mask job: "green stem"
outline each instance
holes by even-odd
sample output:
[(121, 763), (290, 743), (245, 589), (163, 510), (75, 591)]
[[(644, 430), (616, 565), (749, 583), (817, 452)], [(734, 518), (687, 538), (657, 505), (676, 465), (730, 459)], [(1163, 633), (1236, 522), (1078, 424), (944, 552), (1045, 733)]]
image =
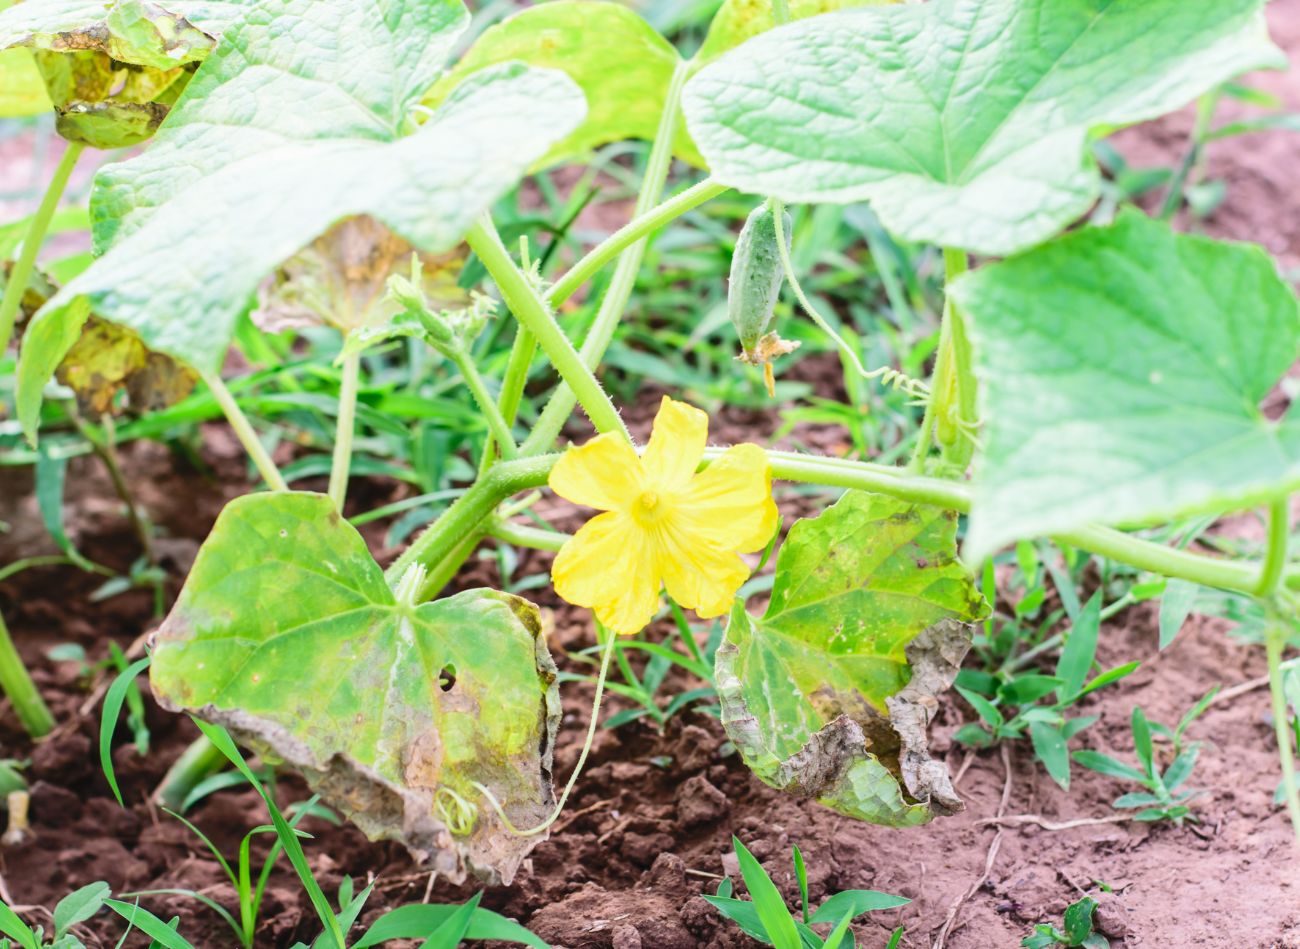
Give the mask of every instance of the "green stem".
[(21, 723), (30, 736), (35, 739), (44, 737), (52, 731), (55, 723), (53, 716), (40, 694), (14, 645), (2, 615), (0, 618), (0, 688), (10, 700)]
[(699, 206), (727, 192), (729, 188), (710, 179), (706, 179), (654, 208), (637, 216), (590, 251), (571, 268), (554, 284), (547, 296), (548, 302), (557, 307), (569, 299), (584, 284), (619, 254), (648, 235)]
[(1272, 710), (1279, 749), (1283, 781), (1284, 794), (1296, 839), (1300, 844), (1300, 789), (1297, 784), (1296, 770), (1287, 710), (1287, 702), (1283, 687), (1282, 656), (1286, 638), (1286, 626), (1281, 619), (1274, 617), (1269, 623), (1266, 642)]
[(473, 484), (442, 516), (423, 532), (386, 572), (386, 579), (394, 587), (410, 565), (417, 563), (434, 564), (470, 535), (478, 535), (483, 523), (503, 500), (520, 491), (544, 485), (551, 469), (560, 456), (547, 455), (501, 462), (492, 466), (488, 473)]
[[(591, 328), (581, 347), (581, 357), (587, 371), (594, 371), (604, 357), (629, 301), (648, 246), (648, 238), (643, 237), (627, 247), (620, 258)], [(668, 91), (634, 211), (634, 219), (647, 214), (659, 202), (670, 168), (680, 109), (681, 92), (689, 73), (689, 64), (683, 61), (678, 63)], [(523, 447), (524, 454), (534, 454), (549, 450), (573, 411), (576, 391), (572, 386), (562, 384), (553, 394)]]
[(570, 538), (569, 534), (511, 523), (497, 519), (488, 530), (488, 535), (515, 546), (547, 551), (559, 551)]
[(226, 765), (226, 758), (206, 736), (200, 734), (182, 753), (166, 773), (152, 795), (153, 800), (164, 807), (179, 813), (186, 799), (197, 784)]
[(356, 409), (358, 397), (361, 353), (357, 351), (349, 354), (344, 358), (340, 391), (335, 440), (328, 491), (338, 511), (343, 512), (349, 478), (356, 421)]
[[(973, 428), (977, 424), (976, 407), (977, 393), (973, 371), (971, 348), (962, 317), (950, 295), (945, 303), (931, 392), (912, 464), (913, 470), (922, 470), (934, 440), (938, 440), (945, 462), (955, 471), (966, 471), (974, 454)], [(945, 266), (945, 289), (970, 268), (965, 252), (946, 248), (943, 253)]]
[(0, 301), (0, 357), (4, 354), (9, 345), (22, 298), (26, 292), (40, 250), (51, 221), (66, 188), (73, 170), (84, 149), (84, 144), (72, 142), (68, 144), (23, 240), (22, 249), (6, 284), (3, 297)]
[[(537, 348), (535, 337), (523, 325), (518, 325), (503, 379), (499, 403), (500, 412), (508, 429), (516, 419), (530, 368)], [(490, 438), (484, 445), (479, 467), (479, 476), (483, 476), (496, 458), (496, 441)]]
[(1254, 592), (1260, 597), (1267, 597), (1276, 590), (1284, 575), (1287, 559), (1290, 527), (1289, 498), (1285, 496), (1274, 500), (1270, 505), (1269, 529), (1265, 559), (1258, 587)]
[(460, 349), (453, 351), (452, 360), (458, 368), (486, 421), (490, 435), (504, 458), (508, 460), (517, 456), (518, 448), (509, 427), (496, 402), (492, 398), (481, 375), (469, 354)]
[(507, 251), (490, 219), (485, 217), (467, 234), (467, 241), (497, 284), (508, 306), (518, 321), (534, 335), (554, 367), (576, 394), (576, 398), (599, 432), (619, 432), (630, 439), (620, 416), (588, 365), (584, 362), (556, 322), (551, 312)]
[(1197, 111), (1188, 149), (1173, 176), (1158, 214), (1160, 220), (1167, 221), (1172, 220), (1182, 206), (1188, 184), (1201, 161), (1211, 124), (1222, 93), (1218, 88), (1198, 98), (1196, 105)]
[(217, 372), (203, 371), (201, 375), (253, 463), (270, 488), (275, 491), (287, 491), (288, 487), (279, 470), (262, 444), (256, 432)]

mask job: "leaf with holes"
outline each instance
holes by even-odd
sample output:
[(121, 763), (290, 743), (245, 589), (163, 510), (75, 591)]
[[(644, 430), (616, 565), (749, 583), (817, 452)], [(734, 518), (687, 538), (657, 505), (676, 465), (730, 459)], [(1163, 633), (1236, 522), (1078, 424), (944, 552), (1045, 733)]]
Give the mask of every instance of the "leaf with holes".
[[(394, 595), (357, 531), (341, 519), (328, 497), (302, 493), (248, 495), (225, 508), (199, 555), (177, 603), (156, 636), (150, 680), (161, 703), (222, 725), (253, 748), (300, 769), (314, 789), (373, 838), (400, 840), (441, 875), (460, 882), (470, 873), (507, 883), (538, 839), (511, 835), (475, 787), (478, 782), (492, 790), (516, 827), (538, 824), (552, 808), (551, 755), (559, 712), (554, 666), (546, 649), (536, 608), (518, 597), (480, 589), (418, 606)], [(476, 807), (467, 827), (461, 801)]]
[(956, 559), (956, 514), (864, 492), (850, 492), (819, 517), (796, 523), (780, 552), (770, 606), (760, 620), (750, 616), (738, 600), (716, 660), (716, 679), (726, 731), (754, 772), (769, 785), (806, 796), (852, 817), (893, 826), (915, 825), (962, 809), (943, 764), (929, 757), (925, 732), (937, 707), (935, 696), (950, 685), (970, 644), (970, 626), (988, 613), (969, 571)]
[(1100, 176), (1086, 145), (1093, 131), (1160, 116), (1248, 69), (1285, 66), (1286, 59), (1267, 39), (1262, 0), (1220, 0), (1210, 3), (1164, 0), (935, 0), (929, 3), (843, 11), (792, 24), (747, 42), (697, 74), (687, 85), (684, 102), (691, 133), (719, 182), (792, 202), (872, 203), (884, 226), (900, 238), (989, 254), (1006, 254), (1039, 243), (1087, 211), (1099, 194)]
[(1091, 523), (1122, 524), (1251, 506), (1300, 489), (1300, 423), (1292, 412), (1274, 422), (1260, 408), (1261, 401), (1300, 354), (1300, 306), (1264, 250), (1179, 234), (1132, 211), (1111, 226), (1084, 230), (1007, 261), (981, 269), (958, 282), (952, 290), (969, 317), (983, 402), (985, 448), (978, 462), (967, 554), (975, 562), (1012, 539), (1069, 531)]
[(153, 134), (199, 63), (211, 52), (217, 35), (235, 20), (244, 4), (235, 0), (169, 0), (159, 3), (137, 0), (28, 0), (0, 13), (0, 50), (23, 46), (30, 50), (46, 92), (45, 105), (55, 107), (58, 132), (67, 139), (100, 148), (119, 148), (139, 143)]
[(220, 368), (238, 319), (249, 307), (264, 276), (343, 219), (368, 214), (420, 250), (437, 253), (457, 244), (479, 214), (509, 188), (553, 145), (578, 125), (586, 111), (581, 91), (562, 73), (509, 64), (481, 71), (461, 85), (423, 126), (409, 135), (411, 111), (436, 76), (468, 17), (459, 0), (257, 0), (229, 30), (177, 103), (165, 128), (145, 155), (101, 171), (93, 201), (96, 243), (106, 253), (50, 302), (29, 326), (20, 368), (20, 413), (30, 433), (36, 424), (41, 388), (62, 353), (73, 301), (85, 296), (99, 316), (133, 329), (149, 347), (206, 372)]

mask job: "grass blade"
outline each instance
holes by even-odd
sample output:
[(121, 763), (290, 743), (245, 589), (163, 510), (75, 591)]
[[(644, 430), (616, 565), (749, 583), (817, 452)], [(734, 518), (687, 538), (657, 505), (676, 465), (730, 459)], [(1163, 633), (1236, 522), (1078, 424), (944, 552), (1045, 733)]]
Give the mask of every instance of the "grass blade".
[(149, 667), (151, 660), (148, 656), (134, 663), (116, 678), (105, 695), (100, 731), (99, 750), (101, 767), (115, 798), (121, 806), (126, 807), (116, 779), (111, 755), (113, 738), (127, 692), (139, 674)]

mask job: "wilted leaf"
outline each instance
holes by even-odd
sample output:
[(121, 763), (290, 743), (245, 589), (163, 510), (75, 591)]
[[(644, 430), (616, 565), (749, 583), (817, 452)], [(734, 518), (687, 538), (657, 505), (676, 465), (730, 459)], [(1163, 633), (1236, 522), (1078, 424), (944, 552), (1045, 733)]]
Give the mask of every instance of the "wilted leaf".
[(467, 80), (420, 129), (407, 136), (411, 109), (432, 82), (467, 17), (459, 0), (395, 0), (381, 8), (351, 0), (258, 0), (224, 36), (217, 51), (189, 86), (153, 145), (143, 156), (101, 171), (93, 207), (97, 244), (108, 251), (34, 318), (21, 356), (19, 414), (30, 434), (37, 419), (40, 389), (58, 358), (71, 301), (88, 296), (97, 314), (134, 330), (146, 344), (205, 372), (220, 367), (237, 322), (267, 274), (345, 218), (368, 214), (422, 250), (435, 253), (456, 246), (477, 217), (581, 121), (584, 110), (581, 92), (563, 74), (511, 64), (478, 72)]
[(1263, 249), (1179, 234), (1133, 211), (1106, 228), (1090, 228), (967, 276), (952, 288), (971, 324), (985, 425), (967, 545), (969, 558), (976, 561), (1012, 539), (1066, 532), (1091, 523), (1120, 524), (1255, 505), (1300, 489), (1300, 424), (1293, 411), (1274, 423), (1259, 408), (1262, 400), (1300, 354), (1300, 311), (1294, 294)]
[(1287, 63), (1267, 37), (1262, 0), (1111, 0), (934, 0), (928, 3), (843, 11), (794, 23), (746, 42), (697, 74), (687, 85), (684, 100), (690, 131), (717, 179), (723, 184), (796, 202), (871, 203), (886, 228), (900, 238), (1001, 256), (1047, 239), (1086, 211), (1099, 195), (1100, 176), (1086, 143), (1095, 129), (1141, 121), (1171, 111), (1243, 71)]
[(191, 392), (197, 380), (196, 375), (170, 357), (149, 351), (131, 330), (92, 317), (83, 326), (79, 338), (69, 351), (55, 374), (58, 381), (72, 389), (82, 412), (93, 417), (116, 412), (118, 394), (124, 391), (129, 395), (126, 408), (137, 415), (161, 409), (181, 401)]
[(796, 523), (780, 552), (771, 602), (762, 619), (753, 619), (738, 601), (717, 657), (717, 682), (724, 726), (752, 770), (766, 783), (807, 796), (847, 815), (890, 826), (916, 825), (962, 808), (942, 763), (929, 758), (926, 731), (938, 705), (935, 696), (949, 687), (971, 642), (969, 625), (988, 612), (968, 570), (956, 558), (956, 514), (863, 492), (850, 492), (818, 518)]
[[(151, 674), (154, 691), (165, 705), (223, 725), (251, 747), (302, 770), (310, 785), (372, 838), (400, 840), (441, 875), (459, 883), (470, 872), (507, 883), (539, 837), (521, 838), (508, 832), (473, 785), (476, 781), (492, 789), (517, 827), (538, 824), (552, 808), (551, 753), (559, 712), (555, 675), (535, 608), (523, 599), (488, 590), (473, 590), (437, 602), (414, 605), (398, 602), (361, 538), (325, 496), (297, 492), (246, 496), (227, 506), (202, 549), (177, 603), (156, 637)], [(470, 826), (457, 827), (453, 794), (477, 807)]]
[[(254, 322), (265, 331), (274, 332), (322, 324), (332, 326), (344, 333), (375, 325), (401, 312), (401, 306), (387, 298), (387, 279), (393, 272), (403, 270), (413, 254), (413, 246), (374, 219), (363, 215), (337, 224), (265, 280), (259, 291), (258, 309), (251, 315)], [(425, 292), (432, 304), (446, 309), (466, 305), (470, 295), (458, 286), (457, 279), (465, 261), (465, 253), (456, 250), (442, 255), (420, 254)]]
[(106, 149), (133, 145), (152, 136), (197, 64), (213, 49), (214, 39), (244, 4), (230, 0), (163, 0), (27, 0), (0, 14), (0, 48), (29, 47), (57, 114), (57, 131), (67, 139)]
[[(535, 66), (562, 70), (581, 87), (589, 106), (584, 122), (550, 151), (545, 161), (559, 161), (584, 156), (605, 143), (627, 139), (654, 140), (679, 58), (677, 51), (637, 13), (620, 3), (589, 0), (556, 0), (523, 10), (488, 29), (478, 38), (454, 69), (434, 86), (425, 100), (427, 105), (439, 105), (466, 76), (488, 66), (516, 60)], [(679, 156), (698, 165), (703, 161), (682, 127), (675, 147)]]

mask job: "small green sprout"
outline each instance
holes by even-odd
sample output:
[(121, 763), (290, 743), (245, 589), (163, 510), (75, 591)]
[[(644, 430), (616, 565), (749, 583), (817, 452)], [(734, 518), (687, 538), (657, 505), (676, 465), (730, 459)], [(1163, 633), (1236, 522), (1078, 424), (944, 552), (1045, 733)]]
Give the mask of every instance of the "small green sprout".
[[(793, 848), (793, 861), (800, 892), (801, 913), (798, 919), (791, 913), (776, 886), (758, 861), (734, 835), (733, 844), (743, 879), (750, 894), (751, 902), (732, 898), (733, 886), (730, 877), (722, 881), (715, 896), (704, 895), (705, 899), (752, 938), (776, 949), (855, 949), (857, 944), (849, 925), (864, 913), (899, 907), (910, 903), (909, 899), (871, 890), (847, 890), (831, 896), (815, 910), (810, 910), (808, 880), (803, 855), (797, 846)], [(824, 939), (810, 927), (817, 924), (834, 924), (834, 929)], [(903, 933), (900, 928), (892, 934), (889, 946), (896, 947)]]
[(1051, 924), (1037, 924), (1033, 934), (1024, 938), (1020, 944), (1025, 949), (1050, 949), (1057, 946), (1078, 947), (1085, 949), (1109, 949), (1110, 943), (1106, 937), (1094, 929), (1093, 916), (1098, 904), (1090, 897), (1085, 897), (1070, 905), (1065, 911), (1062, 931)]
[[(1143, 821), (1169, 820), (1180, 826), (1190, 813), (1188, 802), (1205, 792), (1181, 788), (1192, 774), (1201, 746), (1199, 742), (1184, 743), (1184, 732), (1206, 710), (1218, 691), (1217, 685), (1189, 710), (1174, 729), (1149, 721), (1141, 707), (1133, 708), (1131, 723), (1135, 752), (1140, 768), (1136, 768), (1104, 753), (1087, 750), (1076, 751), (1073, 757), (1075, 762), (1089, 769), (1123, 780), (1134, 781), (1146, 790), (1126, 794), (1115, 800), (1113, 806), (1120, 809), (1139, 809), (1132, 819)], [(1173, 758), (1170, 764), (1162, 770), (1157, 760), (1153, 743), (1153, 733), (1171, 742)]]
[(42, 927), (28, 927), (9, 906), (0, 901), (0, 933), (10, 938), (0, 938), (0, 949), (85, 949), (85, 944), (71, 932), (74, 927), (92, 918), (105, 904), (111, 892), (109, 885), (101, 881), (85, 886), (64, 897), (55, 907), (52, 915), (53, 933), (48, 942)]

